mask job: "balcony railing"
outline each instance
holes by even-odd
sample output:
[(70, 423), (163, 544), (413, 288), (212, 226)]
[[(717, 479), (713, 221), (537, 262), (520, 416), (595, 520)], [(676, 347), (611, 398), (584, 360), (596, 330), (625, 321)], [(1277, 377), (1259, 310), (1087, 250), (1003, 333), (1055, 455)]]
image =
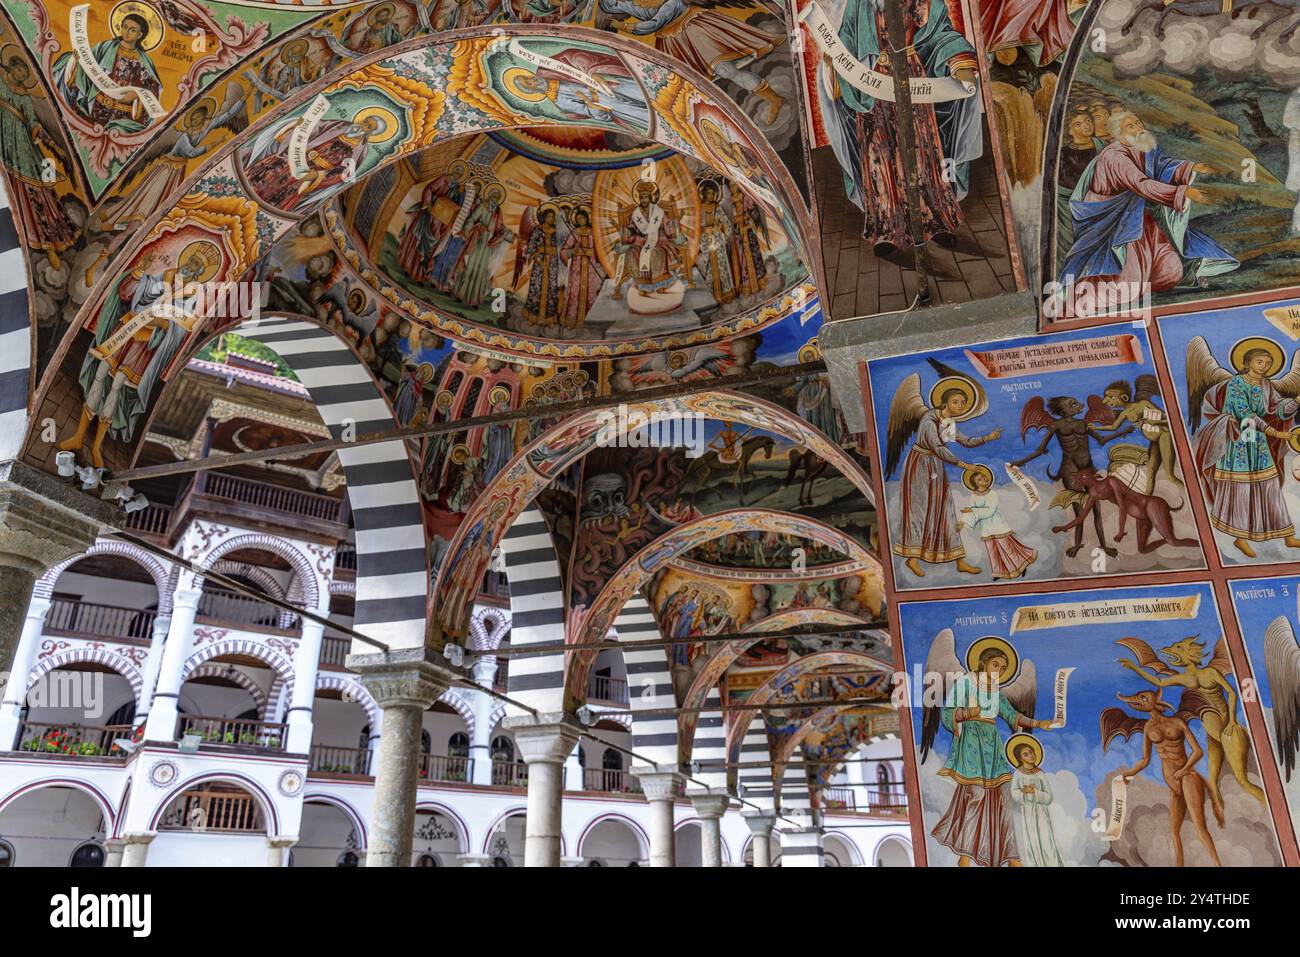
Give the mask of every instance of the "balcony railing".
[(20, 729), (18, 750), (79, 757), (107, 756), (125, 758), (127, 753), (114, 743), (117, 738), (131, 739), (132, 725), (85, 726), (28, 722), (24, 722)]
[(857, 810), (879, 815), (888, 815), (906, 817), (908, 813), (907, 797), (901, 784), (886, 788), (866, 789), (866, 796), (867, 808), (859, 806)]
[(350, 651), (352, 642), (351, 638), (345, 638), (326, 635), (322, 638), (321, 652), (319, 662), (321, 668), (328, 668), (334, 670), (345, 670), (345, 660)]
[(852, 788), (827, 788), (823, 793), (822, 802), (825, 809), (832, 810), (855, 810), (855, 796)]
[(492, 767), (492, 782), (493, 786), (514, 787), (526, 787), (528, 778), (528, 769), (526, 763), (518, 762), (494, 761)]
[(259, 508), (331, 522), (339, 522), (342, 501), (338, 498), (240, 478), (216, 472), (209, 472), (206, 476), (206, 483), (202, 491), (207, 496), (221, 498)]
[(335, 569), (347, 570), (355, 572), (357, 568), (357, 552), (354, 544), (350, 543), (340, 543), (335, 554)]
[(583, 790), (610, 793), (641, 793), (642, 789), (638, 779), (625, 770), (603, 769), (586, 769), (583, 773)]
[(131, 530), (156, 535), (164, 536), (168, 534), (171, 526), (173, 510), (170, 506), (151, 504), (145, 508), (129, 514), (126, 519), (126, 527)]
[(628, 692), (627, 683), (625, 679), (599, 675), (591, 675), (589, 682), (587, 699), (624, 705), (628, 704)]
[(263, 830), (259, 808), (255, 799), (245, 792), (194, 790), (181, 794), (167, 811), (159, 825), (161, 830), (188, 830), (200, 833), (208, 831), (259, 832)]
[(47, 614), (44, 628), (46, 632), (86, 638), (111, 638), (148, 641), (151, 637), (156, 612), (151, 610), (141, 610), (68, 599), (56, 599), (52, 603)]
[(178, 721), (177, 739), (190, 735), (199, 736), (201, 745), (233, 745), (283, 751), (287, 734), (287, 725), (283, 723), (265, 722), (255, 720), (218, 717), (182, 715)]
[(370, 776), (373, 752), (367, 749), (312, 745), (310, 753), (309, 771), (316, 772), (342, 774), (354, 776)]
[(466, 757), (423, 754), (421, 758), (418, 773), (420, 780), (448, 782), (468, 782), (472, 780), (472, 769), (473, 759)]
[(204, 589), (198, 605), (196, 616), (207, 621), (245, 627), (266, 628), (278, 630), (296, 630), (300, 623), (298, 617), (287, 614), (269, 603), (227, 590), (209, 586)]

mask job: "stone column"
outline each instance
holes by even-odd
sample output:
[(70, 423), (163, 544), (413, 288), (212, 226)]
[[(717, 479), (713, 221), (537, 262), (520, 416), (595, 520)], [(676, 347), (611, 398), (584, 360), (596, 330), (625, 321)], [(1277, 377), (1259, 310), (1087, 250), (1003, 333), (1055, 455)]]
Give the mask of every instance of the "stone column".
[(149, 845), (156, 835), (150, 834), (137, 834), (135, 835), (124, 835), (121, 840), (124, 846), (120, 866), (125, 867), (145, 867)]
[[(497, 699), (480, 691), (466, 690), (464, 694), (471, 697), (475, 721), (470, 741), (469, 756), (472, 760), (471, 780), (474, 784), (488, 786), (492, 784), (492, 764), (490, 746), (493, 731), (492, 716)], [(497, 659), (493, 657), (484, 657), (476, 660), (472, 668), (475, 681), (483, 687), (491, 687), (497, 670)]]
[(457, 858), (462, 867), (493, 867), (493, 859), (491, 855), (485, 854), (460, 854)]
[(287, 863), (288, 850), (296, 843), (296, 839), (282, 838), (271, 838), (267, 837), (267, 856), (266, 867), (284, 867)]
[(12, 673), (29, 600), (36, 580), (45, 570), (88, 549), (103, 530), (123, 522), (124, 514), (118, 508), (44, 472), (14, 460), (0, 461), (0, 672)]
[(424, 713), (448, 687), (451, 673), (432, 662), (432, 649), (418, 648), (391, 651), (383, 654), (349, 655), (346, 666), (359, 674), (360, 681), (383, 711), (382, 729), (378, 751), (372, 763), (372, 772), (375, 777), (366, 867), (408, 867), (411, 863), (420, 752), (420, 737)]
[[(287, 752), (295, 754), (309, 754), (313, 731), (312, 715), (315, 693), (315, 683), (324, 628), (323, 624), (303, 618), (302, 627), (302, 637), (294, 656), (294, 684), (287, 716)], [(318, 608), (317, 613), (328, 617), (328, 609), (322, 612)]]
[(723, 867), (721, 831), (720, 822), (728, 807), (729, 797), (725, 794), (718, 794), (707, 791), (687, 792), (700, 820), (701, 832), (702, 862), (705, 867)]
[(771, 849), (770, 844), (772, 827), (775, 819), (774, 814), (769, 812), (754, 812), (750, 811), (742, 814), (752, 832), (753, 867), (771, 867)]
[(676, 867), (675, 852), (674, 812), (680, 775), (674, 770), (645, 767), (633, 767), (630, 772), (638, 778), (650, 807), (650, 867)]
[(202, 588), (196, 587), (192, 577), (187, 580), (183, 577), (186, 587), (177, 588), (174, 594), (173, 612), (159, 668), (159, 674), (146, 725), (145, 740), (167, 743), (176, 740), (176, 727), (178, 715), (178, 700), (183, 681), (184, 664), (192, 648), (194, 624)]
[(9, 750), (17, 746), (17, 739), (22, 712), (26, 698), (28, 679), (40, 642), (47, 613), (52, 603), (51, 599), (32, 595), (28, 606), (11, 671), (4, 689), (3, 700), (0, 704), (0, 750)]
[(561, 821), (564, 780), (564, 764), (580, 734), (580, 726), (568, 715), (561, 713), (543, 713), (538, 715), (506, 718), (502, 725), (513, 732), (516, 745), (528, 769), (525, 859), (525, 867), (561, 867)]
[(150, 644), (141, 673), (142, 682), (140, 703), (132, 723), (137, 727), (146, 723), (148, 714), (151, 709), (161, 665), (166, 639), (170, 629), (171, 613), (155, 617)]
[(122, 864), (124, 848), (125, 846), (124, 841), (117, 839), (107, 839), (105, 842), (105, 850), (106, 854), (104, 867), (120, 867)]

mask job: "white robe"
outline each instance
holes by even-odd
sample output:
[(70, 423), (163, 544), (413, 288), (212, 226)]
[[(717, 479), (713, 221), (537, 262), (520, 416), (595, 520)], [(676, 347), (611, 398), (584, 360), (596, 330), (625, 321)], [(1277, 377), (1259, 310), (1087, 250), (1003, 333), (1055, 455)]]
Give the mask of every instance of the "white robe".
[[(1015, 835), (1022, 865), (1033, 867), (1064, 867), (1056, 842), (1050, 810), (1053, 798), (1048, 776), (1040, 771), (1030, 774), (1016, 769), (1011, 784)], [(1032, 785), (1033, 791), (1025, 790)]]

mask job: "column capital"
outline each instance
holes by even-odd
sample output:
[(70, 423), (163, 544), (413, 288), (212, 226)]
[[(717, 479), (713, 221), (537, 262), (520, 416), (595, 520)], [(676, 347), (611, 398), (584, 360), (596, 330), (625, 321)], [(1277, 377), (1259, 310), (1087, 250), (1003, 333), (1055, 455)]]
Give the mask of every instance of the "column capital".
[(403, 707), (416, 707), (425, 711), (444, 693), (456, 675), (445, 667), (434, 663), (431, 649), (415, 648), (396, 650), (378, 654), (348, 655), (345, 665), (358, 674), (359, 681), (380, 708)]
[(687, 792), (696, 813), (701, 819), (719, 819), (725, 814), (730, 802), (729, 796), (725, 794), (716, 794), (698, 791), (694, 793)]
[(298, 842), (298, 838), (282, 837), (267, 837), (266, 841), (268, 848), (276, 848), (280, 849), (291, 848)]
[(647, 801), (673, 800), (678, 796), (680, 784), (684, 779), (675, 766), (634, 766), (629, 769), (629, 773), (635, 776), (641, 784)]
[(765, 811), (744, 811), (741, 815), (749, 827), (752, 834), (758, 836), (765, 836), (769, 834), (775, 822), (775, 813)]
[(156, 834), (150, 833), (144, 833), (140, 834), (122, 834), (118, 839), (123, 845), (148, 845), (156, 836)]
[(34, 576), (66, 559), (85, 551), (103, 531), (115, 528), (123, 522), (124, 514), (112, 504), (82, 492), (76, 487), (16, 460), (0, 461), (0, 565), (19, 568)]
[(505, 730), (511, 731), (521, 756), (526, 764), (540, 763), (563, 764), (571, 753), (581, 734), (583, 728), (575, 719), (563, 712), (551, 712), (534, 715), (514, 716), (503, 719), (502, 726)]

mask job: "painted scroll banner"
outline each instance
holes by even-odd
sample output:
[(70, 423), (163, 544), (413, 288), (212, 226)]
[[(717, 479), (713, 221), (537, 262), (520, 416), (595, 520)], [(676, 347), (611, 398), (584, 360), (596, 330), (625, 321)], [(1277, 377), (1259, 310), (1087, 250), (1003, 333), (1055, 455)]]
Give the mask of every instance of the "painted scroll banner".
[(1069, 678), (1075, 669), (1073, 666), (1057, 669), (1054, 682), (1054, 715), (1052, 723), (1052, 729), (1064, 728), (1067, 721), (1067, 698)]
[[(873, 98), (891, 102), (895, 102), (895, 83), (892, 77), (878, 72), (852, 55), (840, 40), (837, 32), (826, 16), (819, 3), (814, 2), (798, 14), (800, 22), (808, 27), (820, 51), (830, 62), (836, 74), (844, 81)], [(911, 77), (909, 83), (912, 103), (941, 103), (968, 98), (976, 92), (976, 84), (963, 82), (953, 77)]]
[(77, 64), (100, 92), (116, 101), (125, 102), (134, 97), (154, 122), (168, 115), (167, 111), (153, 93), (143, 88), (117, 85), (96, 59), (88, 35), (89, 4), (81, 4), (70, 11), (69, 30), (71, 41), (76, 57)]
[(1025, 474), (1021, 468), (1007, 462), (1004, 467), (1009, 478), (1026, 497), (1028, 510), (1033, 512), (1041, 503), (1041, 496), (1035, 483)]
[(1136, 597), (1044, 605), (1030, 605), (1017, 608), (1011, 626), (1011, 633), (1062, 627), (1073, 627), (1090, 624), (1105, 624), (1194, 619), (1199, 612), (1200, 596), (1195, 595), (1155, 598)]
[(1111, 795), (1109, 824), (1103, 838), (1110, 843), (1119, 840), (1123, 834), (1125, 814), (1127, 805), (1127, 780), (1121, 775), (1116, 775), (1111, 781)]
[(613, 91), (602, 79), (578, 68), (542, 54), (525, 49), (516, 38), (503, 38), (500, 42), (514, 58), (527, 64), (537, 70), (544, 70), (561, 75), (594, 89), (606, 96), (612, 95)]
[(291, 134), (288, 149), (289, 164), (294, 176), (299, 179), (305, 178), (309, 172), (307, 151), (310, 139), (321, 119), (330, 107), (330, 101), (322, 95), (317, 95)]
[(1131, 332), (1097, 338), (1029, 344), (999, 349), (963, 351), (978, 373), (988, 380), (1018, 376), (1068, 371), (1078, 369), (1140, 363), (1144, 361), (1141, 342)]

